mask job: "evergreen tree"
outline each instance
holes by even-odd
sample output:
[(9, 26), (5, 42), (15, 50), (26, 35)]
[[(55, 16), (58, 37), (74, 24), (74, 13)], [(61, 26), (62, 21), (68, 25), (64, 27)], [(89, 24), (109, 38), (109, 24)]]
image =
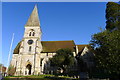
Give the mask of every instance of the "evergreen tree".
[(108, 2), (106, 6), (106, 21), (107, 19), (106, 24), (106, 29), (111, 30), (116, 29), (120, 29), (120, 4), (112, 2)]
[(91, 44), (95, 51), (94, 50), (96, 61), (96, 67), (103, 73), (110, 74), (108, 75), (112, 78), (116, 78), (118, 79), (120, 75), (120, 24), (119, 26), (120, 22), (120, 4), (111, 2), (109, 2), (107, 3), (106, 14), (106, 30), (99, 33), (93, 35), (91, 42)]

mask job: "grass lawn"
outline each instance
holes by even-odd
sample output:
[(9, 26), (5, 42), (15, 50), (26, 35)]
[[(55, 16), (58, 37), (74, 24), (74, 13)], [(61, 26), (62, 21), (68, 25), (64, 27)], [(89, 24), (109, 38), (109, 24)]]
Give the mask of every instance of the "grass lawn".
[[(23, 76), (8, 76), (3, 79), (5, 80), (73, 80), (73, 78), (72, 78), (65, 76), (59, 76), (51, 75), (47, 74), (49, 75), (41, 75), (37, 76), (37, 75)], [(76, 79), (74, 79), (74, 80), (75, 80)]]
[(4, 78), (43, 78), (47, 76), (53, 77), (55, 75), (38, 75), (40, 76), (36, 75), (30, 75), (26, 76), (8, 76)]

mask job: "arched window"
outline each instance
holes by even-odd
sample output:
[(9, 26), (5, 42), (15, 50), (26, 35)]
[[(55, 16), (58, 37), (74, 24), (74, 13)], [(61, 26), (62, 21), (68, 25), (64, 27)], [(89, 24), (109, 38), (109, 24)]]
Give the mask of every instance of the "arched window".
[(35, 34), (35, 32), (33, 32), (32, 36), (36, 35)]
[(31, 36), (31, 32), (30, 31), (29, 36)]
[(33, 29), (30, 29), (29, 34), (29, 36), (35, 36), (35, 33)]
[(31, 52), (31, 48), (33, 47), (29, 46), (29, 52)]

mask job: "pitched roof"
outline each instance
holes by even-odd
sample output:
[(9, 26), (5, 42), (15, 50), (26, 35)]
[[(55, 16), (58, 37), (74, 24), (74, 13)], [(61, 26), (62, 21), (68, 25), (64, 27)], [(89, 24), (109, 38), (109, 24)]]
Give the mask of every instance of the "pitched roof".
[[(64, 48), (68, 48), (72, 50), (74, 52), (75, 51), (74, 46), (75, 48), (75, 44), (73, 40), (68, 40), (70, 41), (41, 41), (41, 42), (43, 48), (42, 52), (55, 52), (60, 49)], [(19, 53), (19, 49), (21, 44), (21, 40), (17, 45), (15, 49), (14, 50), (13, 54), (18, 54)], [(82, 52), (85, 47), (86, 46), (87, 47), (90, 45), (77, 45), (78, 47), (78, 51), (81, 52)]]
[(88, 45), (77, 45), (78, 47), (78, 52), (82, 52), (84, 48), (90, 46)]
[[(74, 52), (75, 51), (74, 46), (75, 48), (75, 44), (73, 40), (69, 40), (71, 41), (41, 41), (43, 49), (42, 52), (55, 52), (60, 49), (64, 48), (68, 48), (72, 50)], [(21, 44), (21, 40), (17, 45), (15, 49), (14, 50), (13, 54), (18, 54), (19, 53), (19, 49)]]
[(68, 48), (72, 50), (74, 52), (75, 51), (74, 46), (75, 48), (75, 44), (73, 40), (69, 40), (71, 41), (43, 41), (41, 42), (43, 47), (43, 51), (41, 52), (55, 52), (60, 49), (64, 48)]
[(27, 23), (26, 23), (25, 27), (29, 27), (27, 26), (31, 27), (36, 26), (40, 26), (39, 18), (38, 13), (37, 6), (36, 4), (29, 18)]
[(21, 40), (17, 45), (15, 49), (14, 50), (13, 54), (18, 54), (19, 52), (20, 44), (21, 46)]

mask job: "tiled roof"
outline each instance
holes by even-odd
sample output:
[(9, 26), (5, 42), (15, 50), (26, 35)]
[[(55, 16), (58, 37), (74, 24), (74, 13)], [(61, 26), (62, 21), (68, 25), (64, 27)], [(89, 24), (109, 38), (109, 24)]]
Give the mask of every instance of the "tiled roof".
[[(42, 49), (43, 54), (45, 52), (55, 52), (60, 49), (67, 48), (71, 49), (74, 53), (75, 51), (75, 44), (73, 40), (68, 40), (70, 41), (41, 41), (43, 50)], [(17, 45), (15, 49), (14, 50), (13, 54), (18, 54), (19, 53), (19, 49), (21, 44), (21, 40)], [(81, 52), (84, 48), (86, 46), (88, 47), (89, 45), (77, 45), (78, 47), (78, 51)]]
[(15, 49), (14, 50), (13, 54), (18, 54), (19, 52), (20, 44), (21, 46), (21, 40), (17, 45)]
[(78, 47), (78, 52), (82, 52), (84, 48), (90, 46), (88, 45), (77, 45)]
[(74, 52), (75, 51), (74, 46), (75, 48), (75, 44), (73, 40), (69, 40), (71, 41), (43, 41), (41, 42), (43, 47), (43, 51), (41, 52), (55, 52), (60, 49), (64, 48), (68, 48), (72, 50)]

